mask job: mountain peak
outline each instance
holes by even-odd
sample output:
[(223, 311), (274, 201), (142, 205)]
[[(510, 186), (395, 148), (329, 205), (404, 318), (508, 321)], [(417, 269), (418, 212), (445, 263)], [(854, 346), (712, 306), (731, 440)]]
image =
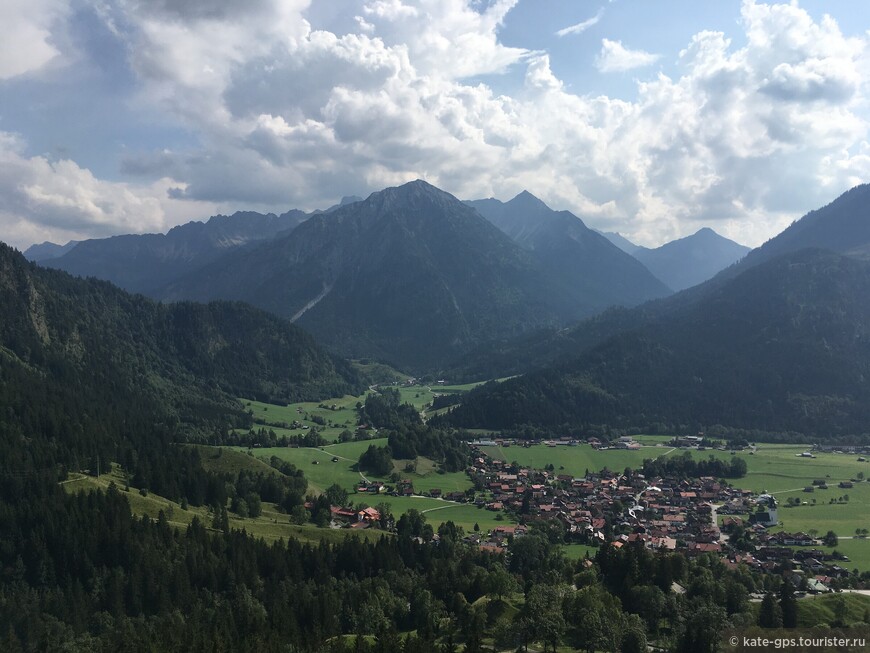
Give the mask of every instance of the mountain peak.
[(507, 202), (506, 204), (513, 207), (527, 211), (532, 210), (540, 211), (542, 210), (551, 211), (551, 209), (541, 200), (528, 191), (524, 189), (523, 191)]
[(423, 205), (445, 207), (451, 204), (461, 205), (460, 201), (448, 192), (444, 191), (421, 179), (419, 179), (397, 186), (372, 193), (365, 202), (385, 208), (391, 207), (405, 209), (415, 206), (419, 207)]
[(749, 252), (749, 248), (723, 237), (708, 227), (703, 227), (693, 234), (667, 243), (655, 249), (640, 248), (631, 254), (639, 260), (657, 277), (677, 292), (705, 281), (742, 258)]

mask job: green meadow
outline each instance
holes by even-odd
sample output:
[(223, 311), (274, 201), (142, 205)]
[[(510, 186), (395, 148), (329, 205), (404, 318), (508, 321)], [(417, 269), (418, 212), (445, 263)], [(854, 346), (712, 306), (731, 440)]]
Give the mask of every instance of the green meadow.
[[(250, 411), (255, 421), (254, 430), (263, 427), (271, 428), (278, 435), (305, 435), (306, 429), (301, 428), (292, 429), (288, 427), (296, 420), (309, 428), (317, 427), (326, 441), (336, 441), (343, 430), (355, 431), (357, 424), (356, 404), (366, 398), (347, 395), (341, 398), (334, 398), (319, 402), (304, 402), (294, 403), (283, 406), (245, 399), (240, 399), (245, 409)], [(317, 423), (322, 420), (322, 424)]]
[(870, 596), (854, 593), (845, 592), (836, 594), (829, 594), (806, 598), (798, 601), (798, 628), (805, 628), (820, 626), (829, 626), (836, 623), (837, 604), (842, 603), (845, 608), (845, 624), (866, 623), (866, 617), (870, 609)]
[[(386, 446), (387, 440), (382, 438), (365, 441), (332, 444), (319, 448), (259, 448), (251, 450), (236, 447), (236, 451), (249, 452), (254, 456), (267, 461), (273, 456), (292, 463), (302, 470), (309, 482), (309, 486), (312, 491), (319, 492), (336, 482), (347, 490), (352, 490), (360, 481), (362, 477), (356, 467), (359, 458), (369, 446)], [(416, 461), (398, 460), (394, 461), (394, 471), (401, 477), (412, 481), (416, 492), (423, 493), (437, 488), (443, 492), (464, 491), (472, 486), (468, 476), (463, 472), (442, 473), (434, 462), (424, 457), (419, 457)], [(366, 473), (365, 479), (388, 482), (387, 478), (379, 477)], [(416, 466), (416, 471), (406, 471), (406, 466), (413, 462)], [(331, 458), (339, 458), (334, 463)]]
[[(376, 439), (362, 442), (352, 442), (330, 445), (319, 448), (295, 448), (285, 447), (248, 449), (244, 448), (234, 448), (238, 451), (249, 452), (252, 456), (268, 461), (273, 456), (291, 463), (302, 470), (309, 483), (309, 491), (320, 493), (335, 482), (346, 489), (351, 490), (361, 481), (362, 477), (356, 467), (359, 457), (370, 445), (386, 446), (386, 439)], [(387, 480), (367, 475), (368, 480)], [(338, 457), (336, 463), (331, 460)]]
[[(355, 404), (364, 402), (367, 393), (359, 396), (348, 395), (319, 402), (301, 402), (284, 405), (271, 404), (243, 398), (239, 399), (246, 411), (250, 411), (255, 421), (254, 428), (266, 427), (271, 429), (278, 435), (296, 436), (305, 434), (306, 429), (301, 428), (289, 429), (294, 420), (309, 428), (318, 428), (325, 440), (333, 442), (337, 441), (340, 433), (346, 429), (352, 432), (356, 429), (358, 418)], [(481, 383), (446, 386), (414, 385), (408, 386), (400, 383), (384, 385), (399, 390), (401, 401), (412, 405), (422, 413), (430, 406), (436, 394), (455, 393), (466, 392)]]
[(597, 553), (598, 549), (597, 547), (581, 544), (569, 544), (562, 547), (562, 548), (566, 557), (570, 559), (578, 560), (587, 557), (594, 558)]
[(365, 495), (357, 495), (351, 498), (356, 502), (358, 497), (360, 502), (365, 502), (371, 504), (381, 502), (389, 504), (392, 514), (397, 517), (411, 509), (416, 509), (424, 514), (428, 523), (437, 531), (438, 526), (444, 522), (451, 521), (458, 526), (462, 527), (467, 534), (473, 532), (476, 523), (482, 533), (501, 525), (510, 525), (515, 523), (504, 514), (501, 519), (496, 518), (500, 514), (472, 504), (457, 503), (424, 497), (396, 497), (390, 496), (372, 497), (367, 501)]
[(514, 462), (522, 466), (540, 469), (552, 464), (556, 473), (569, 474), (576, 477), (583, 477), (587, 471), (594, 472), (606, 468), (616, 471), (621, 471), (628, 467), (640, 467), (646, 458), (654, 458), (670, 450), (659, 447), (644, 447), (637, 451), (611, 449), (599, 451), (586, 444), (574, 446), (559, 445), (552, 447), (542, 444), (529, 447), (514, 445), (508, 447), (500, 446), (480, 447), (482, 451), (493, 459)]
[[(870, 463), (858, 461), (854, 454), (817, 453), (813, 459), (798, 455), (807, 450), (805, 445), (761, 444), (753, 451), (733, 452), (713, 450), (689, 450), (692, 457), (729, 459), (734, 456), (742, 457), (747, 463), (747, 476), (731, 481), (736, 487), (773, 494), (779, 498), (781, 527), (789, 531), (818, 531), (821, 535), (831, 529), (841, 536), (853, 536), (856, 528), (870, 527), (870, 483), (857, 481), (860, 473), (870, 476)], [(319, 493), (335, 482), (351, 491), (362, 478), (355, 464), (369, 445), (385, 446), (385, 439), (335, 444), (341, 430), (355, 430), (357, 416), (355, 407), (364, 397), (346, 396), (321, 402), (306, 402), (280, 406), (242, 400), (257, 421), (267, 423), (280, 434), (304, 434), (305, 430), (283, 428), (296, 420), (310, 427), (319, 426), (325, 438), (333, 443), (320, 448), (239, 449), (235, 456), (251, 456), (266, 461), (274, 455), (299, 467), (308, 479), (310, 492)], [(645, 459), (683, 453), (668, 446), (671, 436), (641, 435), (634, 437), (643, 447), (636, 451), (612, 449), (598, 451), (585, 444), (574, 446), (498, 446), (481, 448), (490, 457), (538, 469), (552, 465), (555, 472), (579, 476), (606, 468), (619, 472), (627, 467), (639, 468)], [(444, 493), (467, 490), (472, 485), (464, 472), (441, 473), (434, 461), (421, 457), (415, 461), (395, 460), (394, 470), (400, 477), (412, 480), (415, 492), (425, 493), (438, 488)], [(479, 383), (460, 385), (397, 385), (402, 399), (422, 412), (438, 393), (467, 392)], [(432, 511), (431, 518), (439, 523), (451, 515), (454, 522), (470, 528), (475, 523), (497, 525), (495, 514), (466, 504)], [(863, 569), (870, 569), (870, 548), (867, 540), (843, 540), (843, 546), (853, 550), (855, 563)], [(830, 489), (807, 493), (802, 490), (821, 478), (828, 483)], [(853, 489), (838, 488), (837, 483), (855, 479)], [(786, 507), (788, 498), (799, 498), (805, 505)], [(365, 475), (371, 480), (389, 481), (388, 479)], [(221, 464), (232, 466), (231, 456)], [(830, 502), (848, 495), (848, 501)], [(420, 500), (400, 498), (399, 502)], [(410, 462), (416, 467), (412, 472), (408, 467)], [(398, 504), (393, 513), (401, 514)], [(489, 434), (483, 429), (478, 435)]]

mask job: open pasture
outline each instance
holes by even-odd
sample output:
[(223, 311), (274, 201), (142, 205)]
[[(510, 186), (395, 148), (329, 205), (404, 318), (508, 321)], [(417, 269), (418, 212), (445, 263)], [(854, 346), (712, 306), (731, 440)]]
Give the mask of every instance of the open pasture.
[[(335, 482), (350, 491), (358, 484), (362, 477), (355, 467), (362, 453), (371, 445), (384, 446), (388, 443), (386, 439), (373, 439), (373, 440), (326, 445), (320, 448), (261, 448), (251, 450), (254, 456), (266, 460), (274, 456), (292, 463), (302, 470), (309, 482), (309, 488), (313, 491), (323, 491)], [(440, 473), (435, 463), (428, 458), (420, 457), (416, 460), (417, 472), (404, 471), (410, 461), (400, 460), (394, 461), (394, 470), (400, 477), (409, 479), (413, 482), (415, 491), (421, 493), (437, 488), (443, 492), (464, 491), (472, 485), (465, 472)], [(388, 479), (366, 473), (364, 478), (387, 482)], [(339, 458), (338, 462), (332, 462), (333, 457)]]
[(542, 469), (552, 464), (556, 473), (567, 474), (577, 477), (585, 476), (586, 471), (597, 472), (604, 468), (620, 472), (627, 467), (635, 468), (640, 467), (646, 458), (654, 458), (670, 450), (658, 447), (645, 447), (635, 451), (610, 449), (603, 451), (599, 451), (586, 444), (571, 446), (559, 445), (552, 447), (542, 444), (529, 447), (514, 445), (509, 447), (497, 446), (481, 447), (481, 450), (493, 459), (509, 462), (517, 462), (520, 466)]
[(364, 396), (358, 397), (346, 395), (344, 397), (325, 400), (321, 402), (302, 402), (289, 404), (285, 406), (244, 399), (240, 399), (245, 409), (251, 412), (255, 421), (254, 429), (264, 426), (271, 428), (279, 435), (304, 435), (307, 430), (302, 428), (290, 429), (290, 425), (296, 420), (308, 428), (316, 427), (321, 431), (321, 435), (328, 441), (336, 441), (343, 430), (355, 431), (357, 422), (356, 404), (365, 400)]
[[(424, 514), (428, 523), (437, 531), (440, 524), (450, 521), (464, 529), (467, 534), (473, 532), (476, 523), (482, 533), (501, 525), (510, 525), (514, 523), (506, 515), (502, 515), (502, 521), (496, 518), (499, 513), (471, 504), (457, 503), (424, 497), (402, 497), (384, 496), (377, 498), (373, 496), (371, 500), (359, 499), (370, 504), (381, 502), (389, 504), (392, 512), (397, 518), (405, 512), (411, 509), (416, 509)], [(353, 497), (355, 502), (358, 497)]]
[[(755, 452), (744, 451), (732, 455), (741, 457), (747, 461), (747, 475), (743, 478), (729, 480), (734, 486), (760, 493), (766, 492), (774, 495), (778, 499), (780, 526), (770, 529), (791, 532), (816, 532), (819, 537), (831, 530), (841, 537), (854, 537), (856, 528), (870, 528), (870, 483), (858, 479), (861, 474), (870, 476), (870, 463), (858, 461), (856, 454), (815, 452), (813, 458), (799, 456), (808, 449), (805, 445), (767, 444), (761, 442)], [(843, 564), (848, 568), (870, 570), (870, 539), (841, 539), (839, 549), (851, 558), (851, 562)], [(694, 457), (713, 456), (726, 459), (732, 456), (730, 452), (691, 451)], [(805, 492), (804, 488), (813, 486), (813, 480), (824, 480), (829, 489), (815, 488), (813, 492)], [(801, 505), (787, 506), (789, 499), (800, 499)], [(837, 487), (841, 481), (852, 482), (852, 488)], [(846, 497), (849, 501), (837, 501)]]
[(581, 544), (569, 544), (561, 546), (566, 558), (573, 560), (578, 560), (587, 557), (594, 558), (598, 551), (598, 547)]
[[(287, 447), (267, 448), (259, 448), (251, 450), (254, 456), (268, 461), (273, 456), (291, 463), (302, 470), (309, 483), (309, 490), (313, 492), (322, 492), (335, 482), (346, 489), (351, 490), (359, 483), (362, 477), (355, 467), (361, 454), (371, 445), (386, 446), (386, 439), (376, 439), (362, 442), (351, 442), (331, 445), (320, 448), (291, 448)], [(370, 480), (386, 480), (367, 475)], [(338, 461), (332, 463), (332, 457), (337, 457)], [(245, 452), (245, 447), (236, 449)]]
[(846, 607), (844, 620), (847, 625), (865, 622), (866, 616), (870, 610), (870, 596), (856, 593), (846, 592), (835, 594), (828, 594), (804, 598), (798, 601), (798, 628), (809, 628), (819, 626), (830, 626), (836, 623), (837, 616), (836, 612), (838, 603), (842, 603)]
[[(776, 495), (783, 494), (783, 498), (812, 484), (812, 480), (823, 479), (833, 488), (822, 493), (836, 492), (836, 486), (838, 482), (857, 478), (859, 473), (870, 476), (870, 463), (857, 461), (858, 456), (853, 454), (815, 453), (815, 458), (799, 457), (801, 453), (807, 451), (807, 447), (803, 445), (775, 445), (761, 443), (753, 455), (747, 451), (734, 454), (745, 458), (747, 465), (747, 474), (745, 478), (737, 480), (734, 484), (744, 488), (759, 492), (765, 491)], [(729, 456), (728, 452), (714, 452), (719, 456)], [(704, 452), (695, 452), (699, 455)]]

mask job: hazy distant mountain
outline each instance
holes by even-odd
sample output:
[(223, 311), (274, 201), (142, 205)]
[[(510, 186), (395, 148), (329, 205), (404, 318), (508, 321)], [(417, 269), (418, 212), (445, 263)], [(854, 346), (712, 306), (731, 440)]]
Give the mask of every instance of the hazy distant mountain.
[[(166, 288), (161, 296), (168, 299), (243, 299), (280, 315), (290, 317), (344, 354), (377, 357), (411, 369), (432, 368), (488, 339), (516, 335), (533, 328), (563, 324), (594, 312), (601, 304), (619, 301), (590, 298), (583, 285), (564, 274), (556, 275), (471, 208), (450, 195), (420, 180), (373, 194), (367, 199), (312, 217), (287, 236), (246, 251), (233, 253)], [(661, 289), (654, 279), (647, 285)]]
[(363, 198), (358, 196), (353, 195), (351, 196), (343, 196), (339, 203), (328, 208), (322, 211), (318, 210), (313, 212), (314, 214), (323, 213), (328, 213), (333, 211), (346, 205), (358, 202), (363, 200)]
[(667, 243), (655, 249), (637, 247), (632, 255), (645, 265), (654, 275), (675, 292), (701, 283), (713, 277), (719, 272), (744, 257), (751, 249), (721, 236), (709, 228), (703, 228), (693, 235)]
[(493, 199), (466, 202), (533, 255), (552, 275), (566, 278), (582, 290), (584, 301), (594, 313), (613, 305), (631, 306), (650, 299), (670, 294), (670, 290), (634, 259), (598, 233), (586, 227), (582, 221), (568, 211), (555, 211), (530, 193), (525, 191), (506, 203)]
[(204, 222), (192, 222), (173, 228), (166, 234), (126, 235), (83, 241), (60, 257), (44, 260), (42, 264), (84, 277), (95, 277), (108, 280), (129, 291), (150, 294), (177, 278), (213, 261), (230, 250), (273, 238), (279, 233), (292, 229), (309, 217), (303, 211), (293, 210), (279, 216), (252, 212), (238, 212), (230, 216), (217, 215)]
[(40, 244), (34, 244), (22, 253), (29, 261), (38, 262), (54, 258), (61, 256), (72, 249), (79, 241), (72, 240), (63, 245), (61, 245), (46, 241)]
[(612, 243), (628, 254), (632, 254), (640, 247), (629, 240), (617, 232), (606, 232), (595, 230), (606, 238)]
[(459, 426), (504, 428), (530, 423), (547, 426), (603, 424), (618, 427), (694, 430), (714, 425), (779, 432), (792, 431), (816, 436), (865, 433), (870, 414), (870, 263), (819, 250), (804, 250), (763, 263), (719, 285), (694, 304), (681, 306), (660, 318), (613, 335), (570, 362), (498, 384), (491, 384), (468, 396), (450, 419)]

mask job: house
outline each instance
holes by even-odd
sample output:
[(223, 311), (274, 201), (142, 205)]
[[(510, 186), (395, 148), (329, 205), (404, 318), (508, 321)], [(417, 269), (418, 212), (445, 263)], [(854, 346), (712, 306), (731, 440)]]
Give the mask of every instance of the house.
[(330, 509), (332, 518), (334, 521), (344, 523), (351, 523), (355, 521), (357, 517), (357, 513), (354, 510), (336, 506), (332, 506)]
[(357, 521), (366, 523), (371, 524), (380, 522), (380, 515), (379, 511), (374, 508), (369, 507), (358, 511), (357, 516)]

